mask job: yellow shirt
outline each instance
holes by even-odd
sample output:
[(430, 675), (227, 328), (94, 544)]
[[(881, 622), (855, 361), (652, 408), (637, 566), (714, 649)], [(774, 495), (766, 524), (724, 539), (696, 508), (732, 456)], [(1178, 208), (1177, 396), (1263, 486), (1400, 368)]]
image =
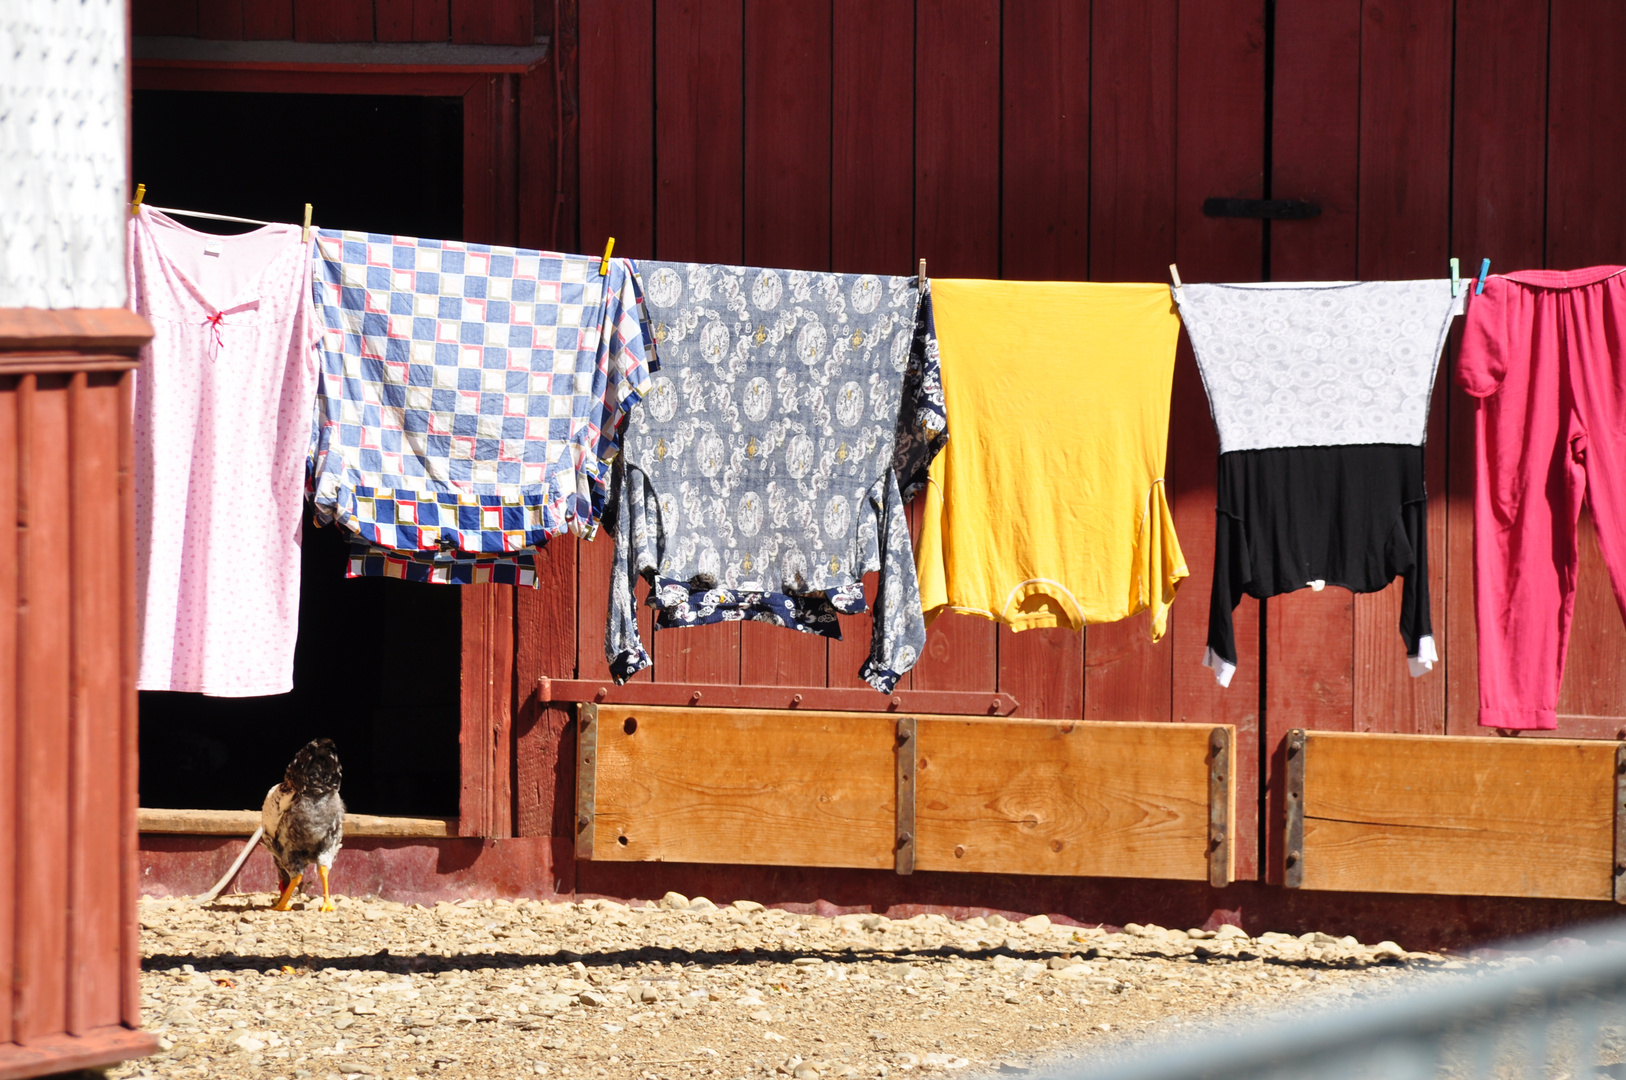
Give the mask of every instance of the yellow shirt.
[(1189, 574), (1177, 539), (1163, 484), (1175, 352), (1180, 324), (1167, 285), (932, 279), (932, 291), (950, 439), (931, 467), (916, 557), (921, 597), (928, 622), (947, 609), (1008, 623), (1014, 630), (1117, 621), (1151, 607), (1153, 639), (1161, 638), (1178, 582)]

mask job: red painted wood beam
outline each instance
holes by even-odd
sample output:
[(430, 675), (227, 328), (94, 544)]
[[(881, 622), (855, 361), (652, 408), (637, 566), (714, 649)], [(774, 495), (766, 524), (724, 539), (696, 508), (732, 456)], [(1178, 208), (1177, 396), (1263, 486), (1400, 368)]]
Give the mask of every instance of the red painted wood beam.
[(890, 696), (865, 688), (668, 683), (629, 683), (618, 687), (608, 680), (571, 680), (543, 678), (537, 680), (538, 701), (559, 703), (578, 702), (630, 705), (690, 706), (710, 708), (784, 709), (991, 716), (1010, 716), (1020, 707), (1017, 699), (1005, 692), (901, 690)]

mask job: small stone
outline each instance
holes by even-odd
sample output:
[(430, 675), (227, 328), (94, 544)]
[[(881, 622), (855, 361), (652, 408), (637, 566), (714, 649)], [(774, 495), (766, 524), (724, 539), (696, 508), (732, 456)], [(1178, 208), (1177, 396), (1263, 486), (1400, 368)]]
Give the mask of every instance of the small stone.
[(803, 1059), (799, 1056), (794, 1055), (781, 1062), (777, 1067), (779, 1072), (793, 1075), (795, 1069), (802, 1065)]
[(1026, 932), (1035, 934), (1047, 931), (1051, 925), (1051, 921), (1046, 915), (1038, 914), (1022, 920), (1017, 925)]
[(767, 1009), (761, 1009), (748, 1014), (748, 1018), (763, 1023), (770, 1023), (773, 1019), (773, 1014)]
[(820, 1076), (819, 1072), (807, 1064), (803, 1064), (795, 1068), (792, 1073), (794, 1080), (819, 1080)]
[(1214, 937), (1219, 940), (1249, 939), (1247, 933), (1239, 927), (1232, 924), (1223, 924), (1214, 930)]
[(1381, 959), (1389, 959), (1400, 960), (1405, 958), (1406, 954), (1394, 941), (1385, 940), (1378, 943), (1372, 950), (1375, 956)]
[(352, 1013), (359, 1016), (370, 1015), (375, 1015), (379, 1012), (375, 1006), (369, 1003), (362, 1002), (352, 1005), (351, 1009)]
[(902, 1068), (911, 1069), (919, 1065), (920, 1061), (919, 1057), (912, 1053), (904, 1053), (892, 1054), (892, 1062)]
[(333, 1021), (333, 1027), (338, 1030), (345, 1030), (354, 1024), (356, 1019), (351, 1015), (341, 1015)]
[(801, 967), (821, 966), (825, 962), (819, 957), (803, 957), (797, 957), (792, 960), (793, 965)]
[(687, 910), (690, 905), (689, 899), (682, 894), (674, 891), (668, 891), (660, 902), (660, 907), (669, 910)]
[(737, 900), (732, 903), (732, 907), (743, 912), (750, 913), (765, 911), (764, 905), (757, 902), (746, 900)]
[(921, 1062), (924, 1066), (952, 1070), (967, 1067), (970, 1063), (968, 1059), (945, 1053), (927, 1053), (922, 1057)]
[(1093, 1029), (1104, 1033), (1110, 1032), (1112, 1029), (1112, 1024), (1103, 1022), (1095, 1025)]
[(786, 1037), (771, 1031), (767, 1031), (763, 1033), (764, 1039), (773, 1042), (784, 1042)]
[(607, 997), (603, 994), (593, 990), (583, 990), (577, 996), (577, 1000), (583, 1005), (590, 1007), (603, 1007), (607, 1002)]
[(717, 907), (712, 901), (705, 897), (701, 896), (690, 900), (687, 906), (688, 910), (697, 911), (716, 911)]
[(642, 1002), (649, 1003), (653, 1003), (658, 1001), (660, 996), (658, 991), (652, 986), (644, 986), (639, 993), (639, 998)]
[(885, 916), (876, 914), (871, 914), (863, 919), (861, 923), (862, 928), (869, 931), (885, 930), (890, 925), (891, 920)]
[(264, 1041), (247, 1034), (242, 1034), (232, 1041), (232, 1045), (246, 1052), (255, 1053), (264, 1049), (266, 1045)]
[(1216, 932), (1194, 928), (1186, 931), (1186, 936), (1193, 940), (1204, 940), (1216, 938)]

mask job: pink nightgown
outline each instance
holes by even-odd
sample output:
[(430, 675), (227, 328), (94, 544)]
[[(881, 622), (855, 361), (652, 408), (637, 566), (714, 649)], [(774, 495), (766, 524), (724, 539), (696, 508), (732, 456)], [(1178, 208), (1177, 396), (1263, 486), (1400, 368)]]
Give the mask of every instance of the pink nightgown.
[(311, 310), (309, 251), (298, 226), (274, 225), (231, 237), (201, 233), (143, 206), (129, 224), (130, 306), (149, 320), (156, 334), (143, 353), (134, 396), (137, 593), (142, 643), (137, 687), (236, 697), (290, 692), (298, 622), (305, 464), (317, 382), (319, 326)]

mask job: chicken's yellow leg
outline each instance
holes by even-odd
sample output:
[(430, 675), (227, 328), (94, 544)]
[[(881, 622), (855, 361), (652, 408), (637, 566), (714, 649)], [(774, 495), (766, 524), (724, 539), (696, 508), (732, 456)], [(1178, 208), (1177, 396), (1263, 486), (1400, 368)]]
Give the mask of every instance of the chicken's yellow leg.
[(331, 899), (329, 891), (329, 868), (318, 863), (317, 869), (321, 879), (323, 898), (318, 910), (326, 912), (335, 911), (335, 906)]
[(289, 911), (289, 903), (293, 894), (299, 887), (302, 882), (303, 874), (296, 874), (289, 879), (279, 899), (273, 906), (272, 910), (281, 911)]

